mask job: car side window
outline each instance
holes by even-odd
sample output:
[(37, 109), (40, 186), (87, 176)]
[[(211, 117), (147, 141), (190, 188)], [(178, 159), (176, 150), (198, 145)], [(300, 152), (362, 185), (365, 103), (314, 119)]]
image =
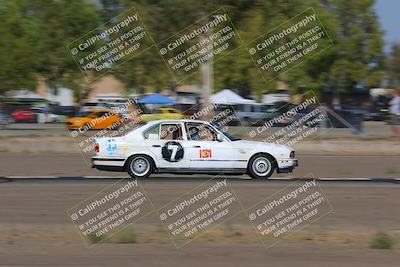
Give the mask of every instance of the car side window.
[(186, 123), (187, 138), (188, 140), (197, 141), (217, 141), (217, 134), (212, 127), (206, 124), (196, 123)]
[(162, 124), (160, 128), (160, 140), (183, 140), (183, 134), (181, 124)]
[(143, 133), (145, 139), (154, 139), (158, 140), (159, 138), (159, 126), (161, 125), (157, 124), (156, 124), (145, 131), (144, 134)]
[(98, 113), (94, 113), (90, 116), (94, 117), (99, 118), (103, 116), (106, 117), (108, 113), (106, 112), (96, 112)]

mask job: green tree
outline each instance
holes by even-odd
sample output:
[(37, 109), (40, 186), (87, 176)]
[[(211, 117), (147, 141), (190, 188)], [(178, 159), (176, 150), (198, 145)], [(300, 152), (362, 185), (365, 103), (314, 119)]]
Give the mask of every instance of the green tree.
[(251, 93), (259, 96), (264, 93), (271, 92), (276, 89), (276, 81), (282, 79), (289, 83), (290, 80), (285, 77), (279, 77), (273, 80), (270, 79), (275, 78), (268, 73), (262, 75), (251, 58), (248, 51), (248, 44), (252, 41), (292, 18), (308, 7), (303, 3), (295, 3), (291, 1), (277, 0), (279, 1), (255, 1), (251, 3), (248, 1), (228, 1), (230, 6), (226, 8), (237, 30), (242, 42), (238, 44), (241, 47), (228, 57), (217, 63), (216, 70), (216, 84), (225, 88), (236, 88), (244, 92), (244, 88), (251, 89)]
[(56, 89), (63, 86), (73, 89), (76, 96), (80, 96), (80, 92), (86, 85), (84, 77), (68, 49), (68, 45), (88, 32), (99, 26), (101, 21), (96, 7), (84, 0), (69, 1), (65, 0), (54, 1), (50, 0), (42, 0), (37, 2), (38, 8), (38, 16), (40, 28), (39, 34), (40, 38), (39, 62), (38, 73), (45, 78), (48, 85), (52, 88)]
[[(80, 90), (85, 88), (84, 78), (67, 47), (71, 42), (129, 8), (135, 7), (155, 43), (159, 43), (191, 25), (200, 18), (221, 7), (225, 8), (242, 41), (233, 42), (234, 51), (225, 57), (221, 57), (214, 63), (215, 91), (225, 88), (248, 90), (257, 95), (273, 91), (277, 80), (285, 81), (293, 92), (300, 92), (310, 89), (322, 90), (328, 82), (340, 92), (347, 92), (360, 82), (368, 86), (378, 86), (382, 77), (383, 61), (383, 36), (373, 9), (374, 0), (349, 1), (345, 0), (312, 0), (305, 2), (290, 0), (223, 0), (219, 1), (193, 0), (102, 0), (98, 1), (78, 0), (73, 1), (61, 0), (23, 0), (19, 1), (3, 0), (0, 9), (0, 35), (0, 92), (17, 88), (25, 88), (34, 89), (38, 77), (44, 77), (52, 89), (64, 86), (74, 89), (77, 96), (81, 95)], [(291, 69), (273, 81), (266, 83), (262, 78), (244, 45), (308, 8), (313, 6), (317, 15), (333, 40), (334, 46), (303, 62), (297, 67)], [(173, 78), (158, 52), (153, 42), (153, 46), (125, 63), (113, 66), (112, 73), (130, 88), (142, 92), (148, 87), (159, 89), (174, 86)], [(184, 81), (184, 83), (199, 83), (200, 73)]]
[(21, 89), (27, 89), (32, 90), (36, 87), (37, 81), (37, 76), (36, 72), (38, 56), (38, 49), (39, 39), (37, 34), (38, 28), (38, 22), (30, 11), (29, 1), (21, 1), (5, 0), (0, 7), (0, 70), (0, 95), (10, 90)]
[(374, 11), (374, 0), (368, 0), (352, 1), (344, 0), (335, 0), (330, 8), (336, 16), (337, 22), (340, 26), (336, 35), (334, 60), (329, 71), (329, 79), (335, 86), (338, 92), (342, 93), (349, 92), (356, 85), (361, 82), (369, 87), (379, 86), (381, 80), (383, 75), (383, 63), (384, 61), (383, 48), (384, 43), (382, 30), (380, 28), (377, 17)]
[[(176, 87), (175, 81), (164, 62), (155, 45), (177, 33), (192, 24), (201, 17), (211, 12), (205, 7), (206, 1), (184, 0), (161, 0), (149, 2), (147, 1), (131, 1), (127, 0), (121, 2), (125, 9), (134, 7), (135, 8), (154, 42), (150, 44), (152, 47), (146, 50), (139, 55), (120, 65), (116, 66), (113, 72), (115, 76), (126, 84), (128, 88), (141, 93), (145, 92), (147, 86), (159, 91), (167, 87)], [(109, 8), (121, 5), (115, 4), (111, 4), (109, 0), (102, 1)], [(186, 83), (195, 82), (199, 79), (197, 75), (191, 79), (185, 80)]]

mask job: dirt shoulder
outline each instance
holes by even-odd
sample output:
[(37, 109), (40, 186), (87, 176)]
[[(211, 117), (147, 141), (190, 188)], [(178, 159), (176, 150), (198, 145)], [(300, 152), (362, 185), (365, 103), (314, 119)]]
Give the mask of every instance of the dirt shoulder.
[[(233, 223), (226, 223), (217, 230), (211, 231), (178, 251), (173, 245), (155, 215), (151, 216), (140, 224), (134, 226), (137, 234), (136, 241), (128, 244), (107, 243), (98, 245), (90, 249), (86, 247), (66, 215), (65, 210), (75, 205), (83, 199), (99, 191), (107, 185), (103, 183), (55, 183), (4, 183), (0, 188), (0, 203), (8, 203), (0, 211), (0, 250), (1, 266), (128, 266), (180, 266), (265, 266), (266, 262), (272, 266), (368, 266), (397, 266), (400, 259), (399, 246), (400, 238), (398, 224), (400, 214), (392, 212), (398, 208), (399, 191), (397, 185), (382, 184), (366, 185), (349, 184), (337, 185), (321, 184), (334, 208), (334, 212), (280, 242), (271, 248), (265, 249), (259, 241), (257, 236), (245, 222), (245, 216), (235, 217)], [(286, 185), (272, 182), (264, 185), (232, 185), (245, 208), (281, 189)], [(166, 183), (144, 183), (143, 185), (157, 207), (187, 191), (188, 185), (170, 185)], [(386, 232), (397, 242), (391, 250), (379, 250), (370, 248), (371, 238), (378, 232)]]

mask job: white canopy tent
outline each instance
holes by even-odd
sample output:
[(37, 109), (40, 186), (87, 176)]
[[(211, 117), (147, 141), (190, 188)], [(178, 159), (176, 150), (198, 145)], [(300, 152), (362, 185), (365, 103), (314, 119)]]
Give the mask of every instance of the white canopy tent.
[(229, 89), (225, 89), (215, 94), (211, 95), (210, 99), (211, 103), (223, 103), (232, 105), (239, 104), (255, 104), (256, 102), (255, 100), (249, 99), (244, 98)]

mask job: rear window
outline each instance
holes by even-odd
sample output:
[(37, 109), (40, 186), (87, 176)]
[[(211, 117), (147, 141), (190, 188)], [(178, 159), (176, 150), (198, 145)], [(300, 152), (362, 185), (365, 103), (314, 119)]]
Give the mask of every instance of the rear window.
[(145, 131), (144, 134), (143, 133), (145, 139), (149, 139), (149, 137), (155, 137), (151, 139), (158, 139), (159, 137), (159, 124), (156, 124)]

